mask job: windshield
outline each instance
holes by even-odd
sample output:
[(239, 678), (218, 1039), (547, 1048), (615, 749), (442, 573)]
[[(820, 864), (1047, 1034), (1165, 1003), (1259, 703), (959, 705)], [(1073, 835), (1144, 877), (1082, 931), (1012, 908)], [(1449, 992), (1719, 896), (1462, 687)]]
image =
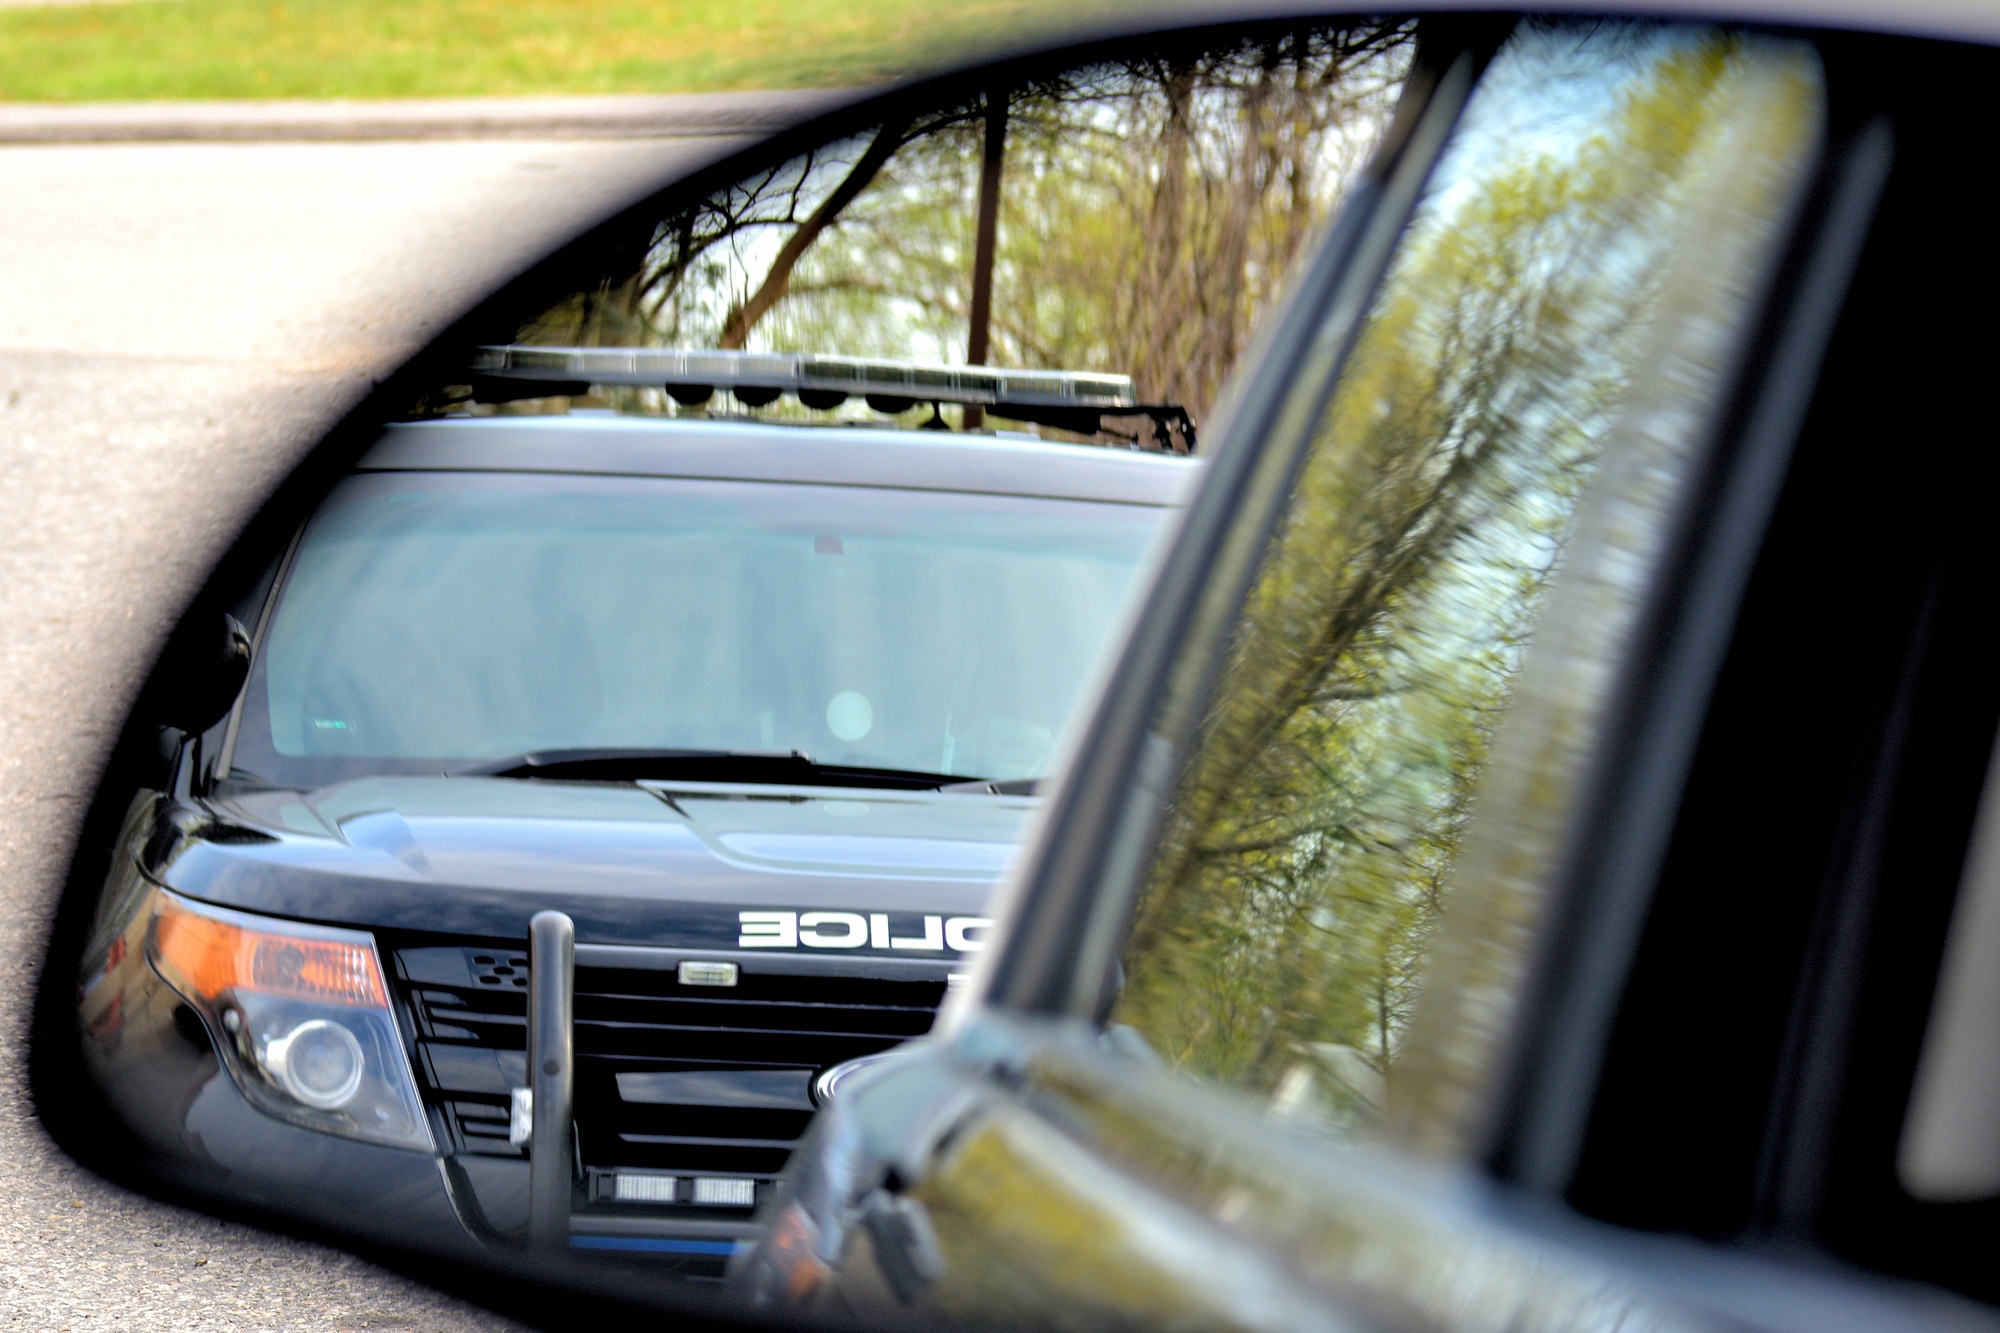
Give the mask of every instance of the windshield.
[(434, 772), (540, 751), (607, 747), (803, 753), (822, 763), (1005, 780), (1041, 776), (1165, 511), (1152, 506), (878, 488), (538, 474), (382, 473), (353, 476), (336, 489), (308, 525), (259, 652), (232, 760), (234, 775), (303, 788), (375, 772)]

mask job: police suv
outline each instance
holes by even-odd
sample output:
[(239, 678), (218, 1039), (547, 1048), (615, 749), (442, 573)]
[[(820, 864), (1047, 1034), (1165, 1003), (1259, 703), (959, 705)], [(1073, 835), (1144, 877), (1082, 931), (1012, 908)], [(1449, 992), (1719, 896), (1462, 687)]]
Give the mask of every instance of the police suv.
[(160, 1172), (194, 1192), (479, 1263), (519, 1251), (634, 1258), (717, 1272), (744, 1241), (815, 1107), (844, 1070), (924, 1033), (961, 967), (985, 943), (987, 900), (1035, 803), (1034, 792), (1151, 544), (1197, 468), (1188, 457), (997, 434), (810, 425), (803, 418), (496, 411), (490, 405), (636, 384), (766, 406), (786, 392), (821, 410), (850, 396), (886, 409), (954, 402), (1077, 430), (1133, 405), (1122, 377), (917, 367), (822, 357), (521, 347), (486, 349), (476, 368), (477, 411), (392, 424), (214, 633), (220, 646), (170, 705), (171, 779), (132, 802), (83, 959), (78, 995), (87, 1067)]

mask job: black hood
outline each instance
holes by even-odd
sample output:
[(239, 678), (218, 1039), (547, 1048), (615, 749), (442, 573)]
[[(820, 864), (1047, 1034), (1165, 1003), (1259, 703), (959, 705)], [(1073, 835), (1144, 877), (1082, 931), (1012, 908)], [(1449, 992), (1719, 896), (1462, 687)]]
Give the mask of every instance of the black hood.
[[(844, 913), (874, 922), (868, 941), (840, 951), (949, 958), (958, 950), (921, 948), (927, 917), (982, 917), (1034, 800), (981, 793), (794, 788), (695, 783), (598, 783), (490, 778), (397, 776), (360, 779), (313, 791), (236, 789), (206, 802), (211, 819), (179, 820), (180, 834), (156, 845), (148, 870), (175, 892), (220, 905), (299, 919), (398, 931), (519, 939), (534, 912), (555, 908), (573, 917), (579, 942), (709, 949), (739, 947), (742, 912)], [(806, 937), (844, 939), (839, 928)]]

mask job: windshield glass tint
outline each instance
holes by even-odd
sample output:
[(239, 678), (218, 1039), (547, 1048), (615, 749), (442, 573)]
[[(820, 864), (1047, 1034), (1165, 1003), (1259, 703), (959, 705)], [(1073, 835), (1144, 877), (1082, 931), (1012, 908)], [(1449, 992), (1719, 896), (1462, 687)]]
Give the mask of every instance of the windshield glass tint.
[(1165, 511), (1153, 507), (1008, 496), (698, 480), (460, 474), (375, 474), (345, 481), (309, 525), (264, 642), (232, 765), (240, 775), (302, 786), (373, 771), (426, 771), (560, 748), (634, 748), (801, 752), (825, 763), (1002, 779), (1040, 776)]

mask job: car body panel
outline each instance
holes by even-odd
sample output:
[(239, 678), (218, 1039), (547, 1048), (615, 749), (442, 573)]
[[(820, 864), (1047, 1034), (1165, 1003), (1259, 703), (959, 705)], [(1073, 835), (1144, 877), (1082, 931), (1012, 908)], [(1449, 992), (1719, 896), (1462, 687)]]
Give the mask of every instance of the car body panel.
[(913, 914), (980, 915), (1034, 800), (989, 794), (739, 787), (698, 790), (526, 779), (394, 777), (359, 779), (310, 793), (248, 790), (209, 803), (218, 821), (160, 848), (148, 869), (164, 886), (201, 901), (304, 920), (496, 938), (525, 937), (528, 917), (550, 907), (572, 915), (580, 943), (736, 949), (740, 908), (892, 912), (899, 937)]
[[(1410, 1330), (1864, 1330), (1908, 1326), (1974, 1330), (2000, 1326), (1985, 1307), (1826, 1263), (1782, 1267), (1672, 1237), (1642, 1238), (1526, 1198), (1463, 1166), (1329, 1140), (1310, 1126), (1273, 1116), (1246, 1126), (1241, 1104), (1107, 1045), (1090, 1028), (987, 1013), (970, 1021), (950, 1039), (899, 1053), (825, 1112), (800, 1150), (796, 1189), (772, 1223), (772, 1240), (740, 1269), (739, 1286), (757, 1304), (895, 1324), (1100, 1329), (1174, 1327), (1244, 1330), (1387, 1328)], [(910, 1262), (882, 1258), (906, 1234), (880, 1223), (884, 1181), (896, 1182), (899, 1206), (918, 1210), (936, 1251), (927, 1275), (900, 1292), (881, 1274), (910, 1270)]]
[(1204, 466), (1195, 459), (1152, 453), (1047, 443), (1034, 439), (856, 427), (801, 427), (760, 422), (667, 420), (571, 415), (447, 419), (391, 425), (356, 466), (363, 471), (546, 471), (588, 475), (626, 475), (875, 487), (1161, 505), (1183, 504)]

